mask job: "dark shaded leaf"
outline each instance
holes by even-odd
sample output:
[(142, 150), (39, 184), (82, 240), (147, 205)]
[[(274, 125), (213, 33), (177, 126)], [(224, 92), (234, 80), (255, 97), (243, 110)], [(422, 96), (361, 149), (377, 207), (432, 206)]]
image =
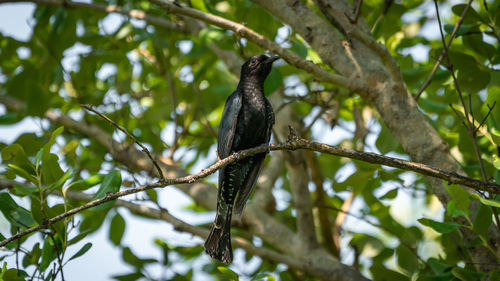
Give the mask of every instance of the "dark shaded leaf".
[(109, 233), (109, 239), (116, 245), (120, 245), (121, 240), (123, 236), (125, 229), (125, 221), (122, 216), (118, 213), (116, 213), (116, 214), (111, 221)]
[(430, 219), (424, 218), (418, 220), (420, 223), (431, 228), (440, 233), (441, 233), (445, 234), (455, 230), (456, 229), (461, 226), (461, 224), (453, 222), (438, 222)]

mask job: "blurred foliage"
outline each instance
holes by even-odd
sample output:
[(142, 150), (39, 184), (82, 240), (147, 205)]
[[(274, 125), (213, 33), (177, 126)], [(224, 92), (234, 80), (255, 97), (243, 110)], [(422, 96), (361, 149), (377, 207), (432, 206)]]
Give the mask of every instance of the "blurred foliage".
[[(3, 107), (0, 126), (15, 126), (26, 120), (44, 121), (47, 110), (55, 110), (85, 123), (91, 123), (120, 139), (116, 129), (97, 116), (85, 113), (79, 104), (90, 104), (125, 128), (158, 155), (167, 155), (188, 171), (195, 165), (208, 166), (208, 159), (214, 160), (216, 132), (225, 100), (237, 85), (237, 78), (209, 46), (232, 52), (242, 59), (266, 51), (233, 33), (213, 26), (203, 26), (200, 32), (182, 32), (84, 8), (69, 8), (38, 5), (32, 16), (32, 34), (28, 41), (22, 41), (0, 33), (0, 93), (21, 101), (22, 107)], [(452, 185), (446, 187), (453, 200), (437, 212), (435, 197), (423, 177), (417, 175), (410, 180), (404, 171), (318, 154), (326, 194), (325, 202), (330, 220), (334, 222), (348, 193), (354, 193), (359, 210), (350, 210), (348, 220), (354, 223), (344, 225), (341, 261), (350, 264), (359, 258), (359, 270), (374, 280), (474, 280), (489, 275), (492, 280), (499, 280), (500, 271), (477, 272), (466, 253), (469, 246), (456, 242), (459, 228), (466, 228), (478, 235), (477, 244), (490, 251), (488, 230), (498, 217), (499, 198), (492, 196), (471, 196), (460, 187)], [(109, 242), (121, 250), (123, 262), (132, 270), (112, 277), (117, 280), (190, 280), (199, 274), (210, 274), (215, 280), (236, 280), (242, 275), (252, 280), (314, 280), (311, 276), (259, 258), (255, 259), (247, 253), (243, 264), (254, 260), (250, 268), (227, 267), (206, 258), (200, 245), (177, 245), (175, 241), (157, 239), (152, 243), (163, 252), (162, 258), (144, 258), (140, 250), (123, 244), (122, 237), (131, 226), (110, 202), (81, 212), (75, 219), (64, 219), (41, 232), (10, 243), (0, 250), (0, 280), (51, 280), (61, 274), (67, 262), (77, 262), (93, 245), (88, 241), (70, 257), (67, 250), (100, 228), (109, 227)], [(114, 160), (98, 141), (49, 122), (41, 122), (38, 132), (19, 131), (19, 136), (9, 143), (0, 143), (2, 161), (1, 179), (15, 181), (8, 189), (0, 187), (0, 211), (11, 229), (2, 229), (0, 240), (82, 204), (74, 200), (49, 200), (52, 194), (64, 194), (68, 191), (88, 192), (96, 199), (124, 188), (143, 174), (126, 172), (126, 167)], [(470, 115), (477, 123), (485, 121), (477, 136), (479, 151), (489, 181), (500, 182), (500, 0), (474, 2), (448, 51)], [(379, 117), (356, 93), (316, 81), (310, 74), (286, 64), (279, 64), (273, 70), (265, 85), (267, 93), (281, 94), (301, 121), (311, 128), (307, 137), (328, 142), (332, 132), (343, 132), (342, 145), (352, 147), (356, 146), (354, 107), (361, 109), (369, 133), (364, 150), (407, 156)], [(432, 2), (418, 0), (400, 1), (364, 0), (361, 14), (370, 27), (375, 38), (385, 44), (398, 63), (409, 91), (416, 94), (427, 78), (443, 49)], [(434, 78), (418, 100), (419, 108), (448, 145), (452, 154), (470, 177), (481, 179), (481, 173), (471, 137), (462, 122), (464, 111), (450, 74), (444, 67), (439, 67)], [(191, 0), (178, 2), (242, 23), (307, 59), (320, 63), (318, 56), (303, 39), (275, 16), (248, 0)], [(295, 230), (295, 216), (291, 200), (287, 171), (283, 171), (273, 190), (279, 204), (272, 217)], [(186, 24), (185, 19), (166, 12), (147, 1), (99, 1), (94, 2), (147, 11), (151, 15)], [(449, 36), (465, 6), (441, 1), (445, 36)], [(406, 206), (429, 216), (410, 221), (395, 215), (395, 205), (404, 197), (411, 201), (422, 202), (421, 206)], [(149, 273), (152, 264), (159, 265), (166, 276), (156, 277)], [(159, 204), (157, 190), (146, 193), (149, 203)], [(469, 203), (480, 202), (478, 214), (470, 214)], [(206, 209), (193, 205), (188, 208), (194, 213), (206, 213)], [(13, 255), (20, 256), (17, 264), (4, 262)], [(463, 217), (464, 224), (452, 222), (451, 217)], [(243, 237), (250, 234), (244, 229), (236, 229)], [(188, 270), (177, 270), (179, 264), (187, 265)], [(496, 101), (496, 106), (485, 120), (490, 108)], [(462, 114), (457, 117), (450, 104)], [(333, 110), (332, 100), (336, 101), (337, 111)], [(365, 227), (353, 227), (359, 223)]]

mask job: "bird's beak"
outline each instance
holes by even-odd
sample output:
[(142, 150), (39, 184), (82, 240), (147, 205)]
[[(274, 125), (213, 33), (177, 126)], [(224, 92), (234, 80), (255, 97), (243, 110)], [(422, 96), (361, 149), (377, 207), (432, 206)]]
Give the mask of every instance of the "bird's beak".
[(266, 63), (270, 63), (270, 64), (279, 59), (281, 58), (277, 55), (276, 55), (269, 57), (266, 61)]

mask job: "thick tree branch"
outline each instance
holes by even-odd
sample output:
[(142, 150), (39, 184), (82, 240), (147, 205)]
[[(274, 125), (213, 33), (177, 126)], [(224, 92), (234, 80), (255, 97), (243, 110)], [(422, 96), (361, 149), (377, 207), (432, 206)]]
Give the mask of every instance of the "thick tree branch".
[[(385, 46), (377, 42), (370, 33), (365, 32), (359, 27), (353, 24), (347, 14), (341, 11), (343, 5), (338, 5), (339, 1), (325, 0), (315, 0), (316, 3), (321, 11), (330, 22), (346, 36), (350, 39), (353, 38), (357, 40), (376, 53), (387, 67), (388, 68), (393, 79), (402, 82), (402, 78), (398, 64), (389, 52)], [(360, 7), (362, 3), (358, 3)]]
[(269, 162), (263, 169), (258, 179), (257, 184), (257, 189), (253, 196), (254, 202), (259, 205), (269, 213), (273, 213), (276, 207), (276, 203), (274, 197), (272, 193), (272, 189), (274, 186), (276, 181), (282, 173), (284, 166), (283, 152), (279, 151), (275, 152), (269, 161)]
[(305, 153), (307, 160), (307, 165), (312, 181), (315, 186), (315, 193), (316, 197), (314, 201), (314, 205), (317, 217), (319, 224), (319, 232), (321, 235), (321, 242), (324, 247), (332, 254), (337, 257), (339, 257), (340, 245), (334, 243), (330, 218), (330, 216), (324, 208), (318, 208), (318, 206), (323, 206), (327, 204), (327, 195), (323, 187), (324, 177), (321, 171), (321, 167), (316, 154), (310, 150)]
[[(296, 224), (298, 235), (300, 239), (301, 251), (305, 252), (319, 247), (316, 236), (315, 226), (313, 212), (313, 206), (308, 186), (309, 182), (309, 175), (307, 169), (306, 157), (304, 151), (284, 151), (284, 158), (290, 185), (290, 189), (292, 196), (292, 202), (296, 212)], [(276, 141), (282, 142), (286, 140), (289, 132), (288, 125), (290, 124), (302, 132), (304, 126), (293, 113), (292, 107), (286, 107), (275, 113), (276, 123), (273, 130)], [(270, 101), (274, 104), (283, 102), (283, 95), (273, 95)]]

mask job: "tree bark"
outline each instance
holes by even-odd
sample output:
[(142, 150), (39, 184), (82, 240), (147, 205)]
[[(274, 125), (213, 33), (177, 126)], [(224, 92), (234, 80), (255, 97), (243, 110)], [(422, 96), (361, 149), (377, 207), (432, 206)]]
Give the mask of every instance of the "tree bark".
[[(343, 39), (340, 33), (335, 30), (332, 25), (310, 9), (300, 0), (278, 0), (274, 1), (252, 0), (260, 5), (289, 25), (306, 40), (319, 55), (325, 63), (340, 74), (361, 84), (351, 87), (357, 92), (378, 111), (382, 120), (409, 155), (413, 161), (455, 172), (464, 175), (464, 172), (449, 152), (449, 148), (423, 114), (419, 111), (416, 103), (408, 91), (399, 72), (394, 69), (393, 58), (381, 57), (381, 45), (367, 44), (351, 37), (348, 42)], [(469, 249), (473, 260), (481, 271), (493, 270), (495, 258), (484, 246), (477, 246)], [(440, 180), (434, 178), (426, 177), (434, 193), (445, 207), (450, 200), (450, 196)], [(327, 4), (328, 10), (322, 12), (327, 12), (333, 10), (338, 12), (330, 16), (336, 17), (338, 23), (347, 25), (347, 21), (341, 18), (349, 5), (342, 0), (328, 0)], [(348, 36), (355, 33), (368, 35), (365, 22), (360, 18), (357, 23), (344, 27)], [(476, 238), (471, 232), (460, 230), (466, 243)], [(497, 230), (492, 227), (490, 231), (497, 239), (499, 235)], [(478, 204), (471, 204), (470, 208), (473, 215), (477, 208)], [(471, 193), (471, 189), (465, 188)], [(363, 36), (353, 36), (359, 38)]]

